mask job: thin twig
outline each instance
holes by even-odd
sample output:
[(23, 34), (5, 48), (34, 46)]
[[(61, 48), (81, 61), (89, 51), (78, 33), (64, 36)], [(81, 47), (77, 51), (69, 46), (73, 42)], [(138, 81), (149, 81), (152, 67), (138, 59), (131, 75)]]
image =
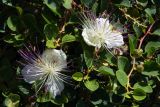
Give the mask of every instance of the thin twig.
[(150, 32), (154, 24), (154, 23), (150, 25), (148, 29), (144, 35), (140, 40), (139, 47), (138, 45), (138, 49), (140, 49), (145, 38), (149, 33), (150, 35)]
[(127, 92), (129, 92), (129, 87), (131, 87), (130, 84), (130, 77), (134, 70), (136, 61), (135, 57), (132, 57), (132, 67), (127, 77), (128, 77), (128, 81), (126, 89), (127, 89)]

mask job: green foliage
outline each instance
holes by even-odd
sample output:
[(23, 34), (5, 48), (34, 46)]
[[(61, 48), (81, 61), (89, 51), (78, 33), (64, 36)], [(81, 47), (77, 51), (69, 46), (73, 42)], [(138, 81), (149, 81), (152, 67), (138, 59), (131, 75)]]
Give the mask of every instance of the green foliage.
[(160, 42), (148, 42), (145, 48), (145, 52), (147, 53), (147, 56), (149, 56), (153, 55), (156, 51), (160, 49)]
[(146, 93), (141, 89), (138, 88), (134, 90), (133, 94), (133, 98), (138, 101), (144, 100), (146, 97)]
[(127, 85), (128, 79), (127, 74), (122, 70), (118, 70), (117, 72), (116, 70), (116, 75), (117, 79), (121, 85), (125, 87)]
[(4, 102), (4, 105), (8, 107), (19, 107), (20, 97), (20, 96), (16, 94), (10, 93), (6, 98)]
[(84, 83), (87, 88), (92, 91), (96, 91), (99, 87), (99, 83), (95, 80), (86, 80), (88, 81), (84, 81), (86, 82)]
[(66, 34), (67, 35), (63, 36), (62, 41), (63, 44), (69, 42), (71, 42), (76, 41), (76, 37), (72, 35)]
[[(0, 14), (0, 93), (1, 91), (0, 100), (0, 106), (15, 107), (30, 107), (32, 106), (41, 107), (101, 107), (159, 107), (160, 87), (159, 89), (160, 75), (160, 24), (159, 26), (160, 18), (160, 0), (78, 0), (9, 0), (2, 0), (0, 4), (1, 9)], [(64, 89), (61, 94), (55, 97), (51, 94), (47, 92), (45, 85), (34, 87), (34, 84), (29, 84), (22, 79), (23, 78), (21, 72), (24, 66), (22, 66), (25, 61), (21, 59), (21, 55), (17, 52), (22, 49), (32, 47), (33, 45), (33, 51), (38, 51), (39, 54), (46, 48), (52, 48), (61, 49), (67, 54), (68, 67), (67, 71), (62, 73), (70, 77), (71, 85), (67, 80), (64, 86)], [(104, 49), (104, 47), (99, 49), (86, 44), (82, 36), (82, 22), (79, 20), (83, 20), (82, 13), (88, 13), (93, 11), (97, 17), (109, 18), (110, 22), (113, 26), (113, 28), (121, 32), (124, 38), (124, 45), (121, 47), (117, 47), (114, 49)], [(92, 18), (94, 17), (90, 16), (88, 17)], [(41, 90), (37, 90), (41, 87)]]
[(58, 34), (58, 30), (56, 26), (52, 24), (46, 24), (44, 27), (44, 33), (46, 37), (46, 46), (49, 48), (54, 48), (57, 46), (54, 45), (55, 39)]
[(115, 76), (115, 74), (112, 69), (105, 66), (101, 66), (98, 70), (100, 72), (105, 75), (108, 75)]
[(77, 72), (73, 74), (72, 77), (74, 80), (78, 81), (82, 81), (83, 79), (83, 74), (81, 72)]

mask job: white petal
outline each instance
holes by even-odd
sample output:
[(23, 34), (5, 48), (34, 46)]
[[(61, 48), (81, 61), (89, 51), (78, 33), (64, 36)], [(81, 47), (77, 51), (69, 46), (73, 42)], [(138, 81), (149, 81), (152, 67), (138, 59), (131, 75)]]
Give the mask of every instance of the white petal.
[(42, 55), (42, 60), (46, 62), (47, 63), (55, 63), (57, 67), (58, 66), (62, 66), (62, 64), (65, 68), (67, 65), (66, 58), (66, 54), (61, 50), (52, 49), (48, 49), (44, 51)]
[(49, 76), (45, 84), (47, 88), (48, 91), (53, 94), (53, 97), (57, 97), (56, 96), (61, 94), (62, 90), (64, 89), (64, 85), (62, 81), (62, 80), (59, 79), (54, 76), (56, 75), (49, 75)]
[(82, 37), (83, 35), (84, 40), (88, 45), (100, 48), (101, 46), (101, 44), (99, 40), (98, 39), (97, 35), (95, 31), (91, 29), (84, 28), (82, 32)]
[(112, 48), (122, 46), (124, 44), (123, 37), (119, 32), (112, 32), (108, 34), (107, 34), (105, 39), (105, 43), (106, 43), (108, 48)]
[(98, 18), (96, 19), (97, 27), (97, 31), (102, 32), (105, 30), (111, 30), (110, 27), (109, 20), (107, 19), (102, 18)]
[(21, 72), (23, 77), (26, 82), (31, 83), (32, 83), (41, 78), (44, 74), (43, 72), (38, 69), (39, 68), (34, 67), (34, 65), (26, 65), (22, 70)]

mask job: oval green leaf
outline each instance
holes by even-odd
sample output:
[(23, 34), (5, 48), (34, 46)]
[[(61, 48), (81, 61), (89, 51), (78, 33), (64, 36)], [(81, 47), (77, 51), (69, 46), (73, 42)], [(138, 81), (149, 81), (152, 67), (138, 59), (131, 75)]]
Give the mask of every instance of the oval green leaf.
[(135, 84), (134, 84), (133, 88), (135, 89), (139, 89), (138, 88), (143, 90), (144, 92), (148, 93), (152, 93), (153, 91), (152, 87), (149, 85), (145, 83), (139, 82)]
[(133, 96), (134, 99), (138, 101), (144, 100), (146, 98), (146, 94), (144, 90), (140, 89), (134, 89)]
[(118, 56), (118, 69), (121, 70), (125, 70), (129, 65), (128, 66), (129, 62), (127, 57), (120, 56), (119, 58)]
[(119, 70), (116, 72), (116, 76), (118, 81), (121, 85), (125, 87), (127, 85), (128, 79), (127, 75), (123, 70)]
[(112, 69), (105, 66), (102, 66), (97, 70), (103, 74), (108, 75), (115, 76), (115, 74)]
[(61, 17), (61, 14), (59, 12), (59, 7), (57, 3), (56, 5), (56, 2), (49, 0), (44, 0), (44, 4), (48, 5), (47, 6), (52, 12), (60, 17)]
[(8, 16), (7, 22), (7, 26), (8, 26), (10, 30), (15, 31), (17, 31), (19, 27), (20, 23), (20, 21), (19, 17), (15, 16), (10, 16), (9, 18)]
[(147, 56), (151, 56), (152, 55), (159, 49), (160, 49), (160, 42), (148, 42), (146, 46), (145, 47), (145, 53), (147, 53)]
[(63, 44), (69, 42), (71, 42), (76, 41), (76, 37), (72, 35), (68, 34), (64, 36), (63, 35), (62, 42)]
[(83, 74), (81, 72), (77, 72), (73, 74), (72, 77), (74, 80), (78, 81), (82, 81), (83, 79)]
[(86, 87), (87, 88), (91, 91), (95, 91), (99, 88), (99, 84), (95, 79), (90, 81), (88, 80), (84, 83)]

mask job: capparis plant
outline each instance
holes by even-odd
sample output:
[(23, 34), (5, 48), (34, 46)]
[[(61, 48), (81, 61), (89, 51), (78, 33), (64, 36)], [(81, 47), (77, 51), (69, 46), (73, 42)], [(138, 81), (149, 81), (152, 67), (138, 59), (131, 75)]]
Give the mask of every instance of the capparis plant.
[(0, 82), (0, 106), (15, 107), (159, 107), (160, 103), (160, 20), (160, 0), (2, 0), (0, 3)]

